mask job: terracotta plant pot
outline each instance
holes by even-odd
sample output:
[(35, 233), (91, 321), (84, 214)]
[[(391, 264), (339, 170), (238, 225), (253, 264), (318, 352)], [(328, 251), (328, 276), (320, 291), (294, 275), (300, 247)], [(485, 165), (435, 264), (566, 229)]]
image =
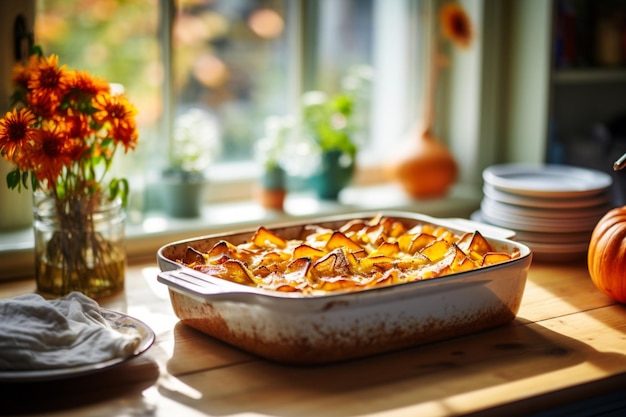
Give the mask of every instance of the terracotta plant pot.
[(260, 183), (256, 190), (256, 199), (263, 208), (270, 210), (283, 210), (284, 202), (286, 197), (285, 172), (282, 168), (278, 167), (265, 170), (261, 176)]

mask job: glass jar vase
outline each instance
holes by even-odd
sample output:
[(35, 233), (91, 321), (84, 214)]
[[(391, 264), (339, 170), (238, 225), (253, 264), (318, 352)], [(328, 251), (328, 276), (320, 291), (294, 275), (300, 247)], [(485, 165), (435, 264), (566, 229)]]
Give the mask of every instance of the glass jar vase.
[(124, 213), (120, 199), (109, 199), (102, 195), (85, 195), (60, 197), (39, 191), (34, 194), (34, 203), (35, 271), (37, 290), (41, 294), (51, 296), (62, 296), (72, 291), (78, 291), (90, 297), (96, 298), (116, 293), (124, 289), (126, 260)]

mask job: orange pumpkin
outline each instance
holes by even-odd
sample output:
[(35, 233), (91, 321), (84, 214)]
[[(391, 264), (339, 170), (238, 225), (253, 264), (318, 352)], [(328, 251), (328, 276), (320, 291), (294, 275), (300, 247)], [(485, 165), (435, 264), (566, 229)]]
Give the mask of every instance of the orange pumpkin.
[(600, 219), (593, 230), (589, 245), (587, 261), (589, 273), (595, 286), (609, 297), (621, 303), (626, 303), (626, 206), (611, 209)]

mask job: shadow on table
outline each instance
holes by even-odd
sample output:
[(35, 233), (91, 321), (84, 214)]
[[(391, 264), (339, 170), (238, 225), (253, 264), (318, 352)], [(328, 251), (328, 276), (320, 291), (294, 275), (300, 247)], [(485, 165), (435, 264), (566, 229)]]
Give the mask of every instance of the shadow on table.
[[(523, 319), (518, 319), (509, 325), (479, 333), (368, 358), (327, 365), (304, 367), (283, 365), (263, 360), (253, 360), (237, 349), (231, 348), (219, 341), (178, 323), (174, 329), (175, 343), (174, 353), (168, 364), (169, 372), (201, 394), (193, 398), (161, 386), (160, 391), (162, 395), (211, 415), (230, 415), (253, 412), (265, 415), (292, 417), (343, 417), (368, 413), (373, 414), (423, 403), (436, 403), (438, 414), (454, 414), (459, 411), (447, 399), (503, 384), (511, 383), (590, 361), (601, 368), (603, 362), (626, 369), (626, 356), (614, 353), (602, 353), (579, 341), (566, 337), (535, 324), (524, 325)], [(189, 341), (194, 332), (210, 359), (196, 369), (212, 369), (208, 372), (177, 374), (170, 365), (191, 356), (202, 362), (204, 356)], [(516, 412), (528, 412), (529, 408), (517, 408)], [(231, 361), (239, 354), (240, 362)]]
[(88, 374), (49, 380), (32, 378), (31, 380), (15, 382), (7, 381), (0, 382), (0, 391), (2, 399), (0, 403), (0, 415), (15, 415), (48, 412), (69, 411), (74, 408), (105, 401), (110, 401), (118, 397), (125, 396), (126, 398), (135, 397), (138, 401), (142, 401), (142, 391), (155, 383), (159, 375), (159, 369), (157, 363), (147, 355), (143, 355), (107, 369)]

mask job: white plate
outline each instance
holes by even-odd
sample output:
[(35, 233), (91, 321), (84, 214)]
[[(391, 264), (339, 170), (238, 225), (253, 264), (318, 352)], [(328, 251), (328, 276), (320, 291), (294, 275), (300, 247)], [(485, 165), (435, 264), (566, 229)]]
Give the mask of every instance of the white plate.
[[(567, 237), (562, 237), (565, 235), (555, 233), (553, 236), (557, 239), (550, 243), (536, 242), (532, 240), (538, 235), (547, 236), (552, 234), (546, 233), (535, 234), (530, 232), (523, 232), (517, 231), (517, 240), (529, 246), (533, 253), (533, 261), (558, 262), (564, 262), (581, 259), (581, 257), (585, 257), (588, 246), (588, 241), (572, 241)], [(472, 213), (470, 217), (472, 220), (490, 224), (481, 211), (479, 210)], [(558, 242), (558, 238), (563, 238), (563, 242)]]
[(534, 255), (533, 260), (556, 262), (560, 262), (584, 259), (587, 257), (588, 244), (575, 244), (548, 245), (531, 242), (524, 242), (530, 247)]
[(600, 171), (570, 166), (558, 165), (503, 164), (488, 167), (483, 172), (484, 181), (499, 189), (516, 194), (528, 196), (539, 196), (556, 198), (575, 197), (597, 194), (611, 186), (612, 180), (610, 175)]
[(590, 196), (586, 195), (567, 198), (555, 198), (522, 196), (500, 190), (486, 182), (483, 187), (483, 192), (485, 196), (493, 200), (515, 205), (534, 208), (567, 209), (584, 208), (597, 206), (610, 203), (611, 199), (610, 194), (606, 192), (600, 192), (599, 194)]
[(537, 243), (552, 244), (560, 244), (564, 243), (569, 244), (576, 244), (589, 243), (592, 231), (577, 232), (571, 233), (553, 233), (531, 232), (527, 232), (517, 231), (518, 241), (528, 242), (529, 241)]
[(570, 219), (566, 218), (558, 219), (551, 219), (529, 218), (522, 216), (516, 216), (506, 212), (490, 210), (490, 206), (483, 201), (481, 207), (482, 215), (488, 223), (498, 226), (518, 231), (546, 232), (557, 233), (568, 233), (589, 231), (594, 228), (601, 216), (590, 217), (582, 219)]
[(529, 241), (524, 241), (525, 244), (531, 248), (533, 252), (550, 253), (567, 253), (578, 254), (585, 253), (588, 249), (589, 244), (587, 243), (567, 244), (569, 243), (553, 244), (547, 244)]
[[(578, 245), (587, 244), (589, 241), (591, 236), (592, 230), (588, 230), (577, 232), (550, 232), (545, 230), (539, 231), (531, 231), (515, 230), (516, 234), (516, 240), (523, 242), (529, 242), (541, 243), (550, 245), (565, 244)], [(470, 218), (475, 221), (490, 224), (487, 218), (481, 210), (477, 210), (471, 214)]]
[(529, 221), (542, 220), (571, 221), (585, 221), (590, 218), (598, 219), (609, 211), (611, 206), (608, 204), (583, 208), (573, 208), (569, 209), (559, 208), (535, 208), (519, 206), (498, 201), (485, 196), (482, 201), (482, 209), (484, 212), (503, 213), (520, 218), (525, 218)]
[(145, 352), (153, 343), (155, 339), (155, 335), (152, 329), (142, 322), (134, 318), (119, 312), (105, 309), (101, 309), (101, 313), (113, 329), (123, 333), (136, 332), (140, 335), (141, 339), (140, 344), (132, 355), (124, 358), (116, 358), (104, 362), (74, 367), (53, 369), (37, 370), (0, 371), (0, 382), (23, 382), (40, 381), (60, 379), (74, 377), (101, 371), (120, 364), (138, 356)]

